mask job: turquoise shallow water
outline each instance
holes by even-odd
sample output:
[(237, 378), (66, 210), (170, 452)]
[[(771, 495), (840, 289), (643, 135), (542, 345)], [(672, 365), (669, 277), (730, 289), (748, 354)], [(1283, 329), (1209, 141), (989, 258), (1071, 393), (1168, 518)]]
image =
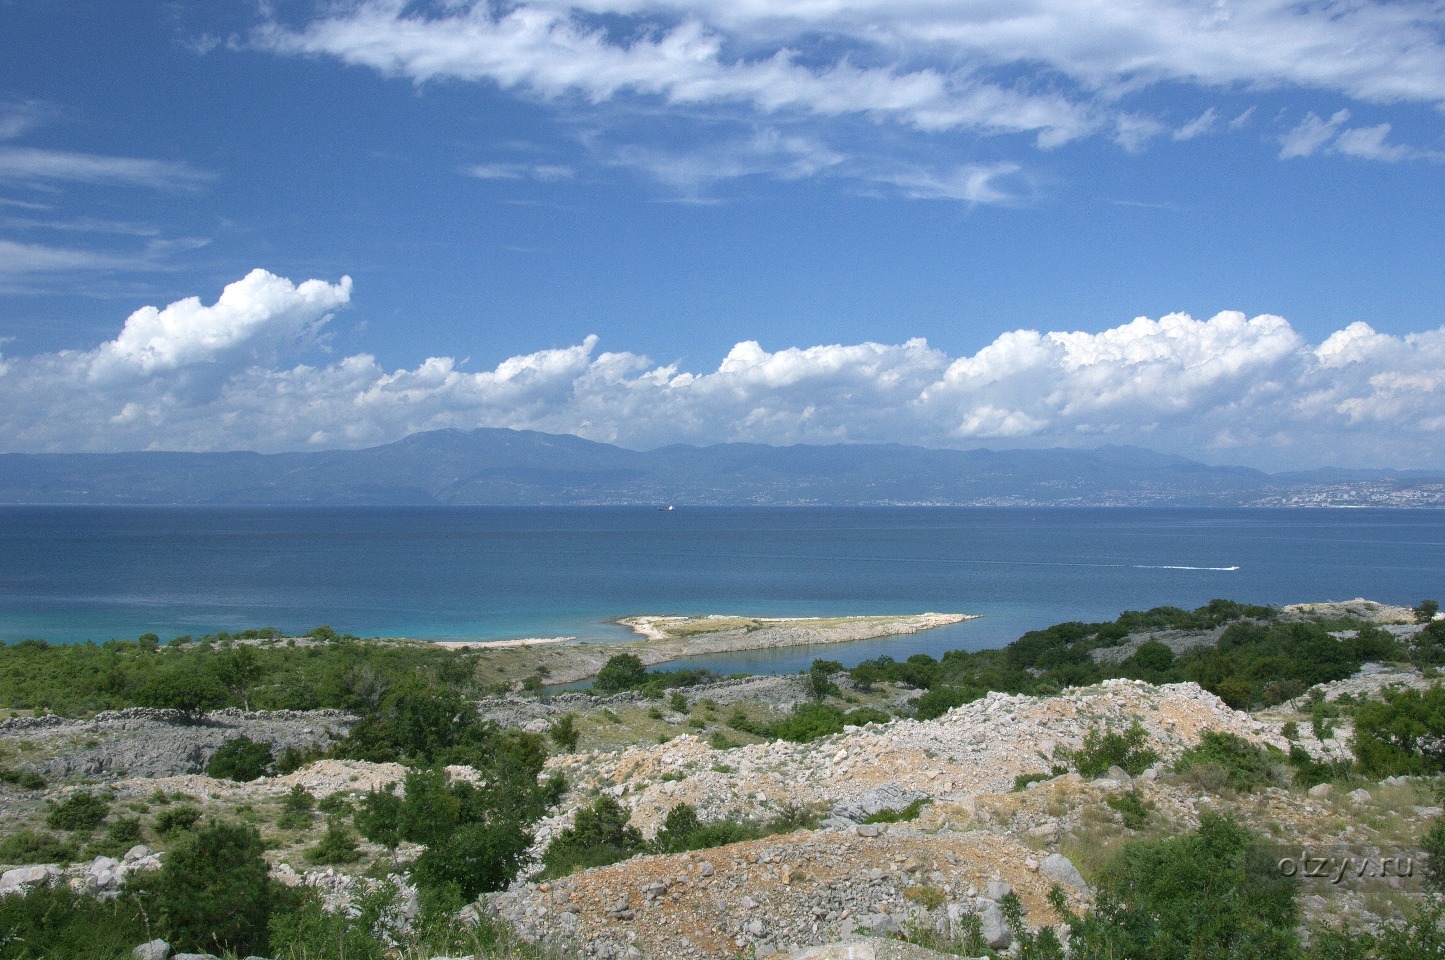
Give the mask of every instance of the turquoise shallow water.
[[(437, 639), (567, 635), (618, 640), (627, 634), (608, 620), (633, 613), (737, 613), (794, 616), (939, 610), (980, 613), (984, 619), (916, 636), (826, 648), (829, 657), (845, 660), (1002, 645), (1026, 630), (1061, 621), (1111, 619), (1121, 610), (1167, 604), (1191, 607), (1218, 596), (1264, 604), (1364, 596), (1402, 604), (1445, 593), (1445, 512), (1370, 510), (848, 508), (679, 508), (671, 513), (645, 508), (0, 508), (0, 639), (101, 640), (153, 631), (164, 637), (267, 626), (300, 631), (322, 623), (364, 636), (406, 636)], [(695, 662), (727, 670), (795, 670), (819, 653), (816, 649), (729, 655)]]

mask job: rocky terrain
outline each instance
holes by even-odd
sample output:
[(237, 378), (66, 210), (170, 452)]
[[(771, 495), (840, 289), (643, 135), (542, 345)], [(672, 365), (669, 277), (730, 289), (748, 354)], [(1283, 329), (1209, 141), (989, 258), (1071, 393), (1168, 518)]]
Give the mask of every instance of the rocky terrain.
[[(1434, 682), (1417, 671), (1371, 663), (1350, 679), (1322, 685), (1309, 696), (1253, 715), (1235, 710), (1192, 683), (1157, 686), (1119, 679), (1045, 698), (992, 693), (935, 719), (871, 723), (802, 745), (725, 731), (718, 708), (777, 715), (809, 696), (800, 677), (740, 678), (685, 690), (666, 706), (636, 694), (491, 698), (477, 704), (482, 717), (541, 733), (568, 713), (582, 720), (582, 747), (547, 761), (570, 785), (559, 807), (537, 825), (530, 868), (511, 886), (468, 909), (493, 913), (528, 940), (577, 955), (610, 958), (924, 958), (929, 953), (876, 938), (953, 939), (974, 924), (992, 948), (1011, 942), (1001, 903), (1010, 893), (1020, 899), (1030, 928), (1059, 923), (1046, 897), (1058, 885), (1073, 910), (1091, 903), (1090, 877), (1110, 850), (1130, 837), (1187, 832), (1209, 809), (1228, 812), (1292, 850), (1344, 844), (1363, 855), (1419, 854), (1412, 845), (1439, 810), (1427, 781), (1401, 778), (1343, 788), (1292, 789), (1284, 781), (1249, 794), (1230, 791), (1174, 770), (1172, 761), (1211, 730), (1288, 751), (1285, 724), (1297, 726), (1296, 742), (1317, 759), (1348, 755), (1350, 728), (1343, 721), (1317, 739), (1305, 712), (1310, 702)], [(355, 722), (347, 714), (214, 712), (200, 722), (174, 711), (124, 710), (87, 719), (15, 718), (0, 723), (0, 745), (52, 781), (43, 795), (0, 784), (0, 825), (8, 832), (40, 822), (48, 801), (103, 784), (118, 804), (140, 812), (163, 800), (257, 824), (270, 842), (267, 858), (281, 882), (315, 886), (340, 908), (381, 874), (400, 871), (417, 851), (361, 845), (365, 858), (353, 867), (316, 869), (302, 855), (315, 836), (282, 834), (269, 826), (291, 788), (300, 785), (317, 798), (353, 799), (404, 778), (401, 765), (322, 760), (285, 775), (240, 784), (204, 776), (205, 763), (223, 741), (242, 733), (280, 749), (324, 746)], [(760, 822), (786, 812), (811, 813), (816, 827), (688, 853), (643, 856), (547, 882), (534, 878), (542, 852), (584, 806), (603, 794), (617, 799), (646, 838), (654, 835), (673, 806), (689, 803), (703, 820)], [(1418, 879), (1389, 877), (1311, 886), (1303, 903), (1307, 918), (1345, 918), (1365, 926), (1398, 910), (1418, 888)], [(154, 868), (165, 856), (142, 843), (118, 857), (89, 857), (69, 866), (0, 867), (0, 896), (55, 878), (100, 896), (115, 890), (128, 873)], [(1092, 780), (1063, 770), (1091, 732), (1125, 730), (1136, 723), (1158, 759), (1136, 777), (1116, 768)], [(893, 687), (865, 695), (843, 682), (843, 696), (903, 713), (915, 692)], [(1404, 618), (1394, 610), (1355, 601), (1299, 615), (1361, 615), (1387, 624)], [(1218, 631), (1132, 636), (1132, 650), (1147, 640), (1207, 643)], [(1148, 826), (1128, 826), (1115, 804), (1125, 794), (1147, 811)], [(709, 733), (729, 732), (743, 742), (723, 745)], [(476, 777), (471, 768), (448, 768), (453, 777)], [(848, 950), (824, 945), (856, 940)]]

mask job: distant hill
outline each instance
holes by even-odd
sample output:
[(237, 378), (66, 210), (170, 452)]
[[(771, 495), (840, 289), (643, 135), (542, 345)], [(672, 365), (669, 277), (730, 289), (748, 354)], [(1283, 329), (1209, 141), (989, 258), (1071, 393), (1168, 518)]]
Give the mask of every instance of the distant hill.
[(96, 504), (541, 505), (596, 504), (839, 505), (912, 504), (993, 505), (1445, 505), (1445, 475), (1413, 471), (1372, 470), (1269, 474), (1246, 468), (1209, 466), (1184, 458), (1121, 445), (1084, 450), (942, 450), (896, 445), (861, 444), (772, 446), (754, 444), (676, 445), (641, 453), (572, 436), (503, 429), (422, 432), (390, 444), (361, 450), (271, 454), (243, 453), (0, 454), (0, 504)]

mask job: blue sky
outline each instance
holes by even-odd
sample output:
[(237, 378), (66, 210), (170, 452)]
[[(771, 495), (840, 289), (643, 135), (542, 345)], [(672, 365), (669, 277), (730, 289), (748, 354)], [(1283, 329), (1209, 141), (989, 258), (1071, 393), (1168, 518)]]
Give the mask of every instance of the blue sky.
[(512, 426), (569, 432), (644, 449), (661, 443), (899, 441), (938, 446), (1085, 446), (1119, 441), (1277, 470), (1331, 463), (1445, 467), (1445, 15), (1436, 3), (1212, 2), (693, 0), (473, 3), (468, 0), (235, 3), (0, 1), (0, 450), (299, 449), (368, 445), (437, 426)]

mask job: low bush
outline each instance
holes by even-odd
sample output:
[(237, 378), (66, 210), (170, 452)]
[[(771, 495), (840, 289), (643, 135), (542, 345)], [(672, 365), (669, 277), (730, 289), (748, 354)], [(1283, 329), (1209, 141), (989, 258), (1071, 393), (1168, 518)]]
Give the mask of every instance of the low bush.
[(1393, 775), (1434, 775), (1445, 771), (1445, 689), (1437, 685), (1424, 692), (1412, 689), (1384, 692), (1382, 701), (1368, 701), (1355, 710), (1354, 750), (1361, 769), (1372, 777), (1381, 778)]
[(39, 773), (33, 770), (25, 769), (18, 770), (7, 767), (0, 766), (0, 782), (16, 786), (28, 790), (43, 790), (47, 785), (45, 778)]
[(766, 820), (730, 821), (726, 820), (700, 821), (693, 807), (685, 803), (673, 806), (653, 840), (647, 845), (650, 851), (658, 853), (673, 853), (711, 848), (814, 827), (819, 819), (806, 808), (794, 805), (784, 805), (775, 816)]
[(1353, 763), (1347, 759), (1335, 761), (1321, 761), (1314, 758), (1300, 745), (1292, 744), (1287, 757), (1287, 761), (1294, 774), (1293, 782), (1296, 787), (1304, 789), (1323, 783), (1338, 782), (1349, 778), (1353, 771)]
[(1124, 826), (1131, 830), (1140, 830), (1147, 824), (1153, 804), (1145, 799), (1136, 788), (1124, 792), (1112, 793), (1106, 797), (1106, 804), (1120, 814)]
[(1088, 779), (1093, 779), (1104, 775), (1110, 767), (1117, 766), (1132, 775), (1138, 775), (1159, 760), (1158, 753), (1145, 745), (1148, 741), (1148, 734), (1136, 719), (1123, 731), (1107, 728), (1095, 727), (1086, 732), (1082, 745), (1078, 750), (1067, 753), (1066, 757), (1080, 775)]
[(299, 784), (294, 784), (283, 801), (281, 812), (277, 820), (277, 826), (284, 829), (302, 829), (310, 825), (312, 818), (312, 812), (316, 805), (316, 800), (312, 794)]
[(576, 810), (573, 825), (565, 829), (550, 843), (542, 858), (544, 878), (564, 876), (578, 870), (601, 866), (630, 858), (644, 848), (640, 831), (630, 825), (630, 814), (611, 796), (604, 794), (596, 799), (591, 806)]
[(84, 832), (96, 829), (108, 814), (111, 804), (111, 797), (85, 791), (75, 793), (48, 810), (45, 822), (49, 828)]
[(153, 827), (156, 833), (163, 837), (170, 837), (192, 829), (201, 817), (200, 809), (190, 806), (175, 806), (162, 811), (154, 820)]
[(251, 827), (212, 823), (178, 841), (167, 854), (160, 871), (144, 880), (144, 892), (150, 895), (165, 938), (179, 950), (243, 956), (250, 954), (266, 955), (269, 945), (268, 926), (276, 890), (263, 857), (264, 846), (258, 833)]
[(1253, 744), (1232, 733), (1216, 731), (1204, 731), (1198, 744), (1184, 751), (1175, 762), (1175, 771), (1191, 774), (1196, 781), (1214, 789), (1224, 787), (1247, 793), (1264, 786), (1279, 782), (1281, 778), (1283, 755)]
[(51, 958), (72, 958), (88, 960), (128, 960), (134, 947), (151, 939), (144, 914), (134, 899), (127, 897), (104, 900), (76, 892), (62, 882), (51, 886), (35, 886), (25, 896), (0, 896), (0, 957), (4, 960), (39, 960)]
[(575, 714), (567, 713), (552, 724), (548, 731), (548, 735), (553, 742), (564, 751), (569, 752), (575, 751), (579, 737)]
[(338, 865), (356, 862), (361, 858), (355, 833), (338, 818), (334, 818), (328, 821), (327, 829), (320, 840), (305, 853), (305, 857), (309, 863), (320, 865)]
[(86, 857), (101, 856), (120, 857), (133, 846), (143, 841), (143, 831), (141, 821), (137, 818), (118, 818), (110, 824), (103, 836), (87, 846), (83, 852)]
[(1157, 960), (1295, 960), (1299, 957), (1297, 888), (1292, 880), (1282, 876), (1261, 837), (1232, 820), (1206, 812), (1198, 829), (1189, 835), (1128, 843), (1105, 869), (1098, 885), (1095, 910), (1082, 917), (1067, 911), (1060, 896), (1053, 900), (1069, 925), (1071, 956), (1077, 960), (1100, 960), (1123, 957)]
[(915, 800), (904, 807), (896, 809), (886, 808), (878, 811), (866, 817), (862, 822), (866, 824), (878, 824), (906, 822), (912, 821), (917, 819), (925, 805), (932, 802), (931, 798), (924, 797)]
[(54, 834), (28, 830), (21, 830), (0, 839), (0, 863), (17, 864), (69, 863), (77, 857), (78, 850), (75, 844)]

